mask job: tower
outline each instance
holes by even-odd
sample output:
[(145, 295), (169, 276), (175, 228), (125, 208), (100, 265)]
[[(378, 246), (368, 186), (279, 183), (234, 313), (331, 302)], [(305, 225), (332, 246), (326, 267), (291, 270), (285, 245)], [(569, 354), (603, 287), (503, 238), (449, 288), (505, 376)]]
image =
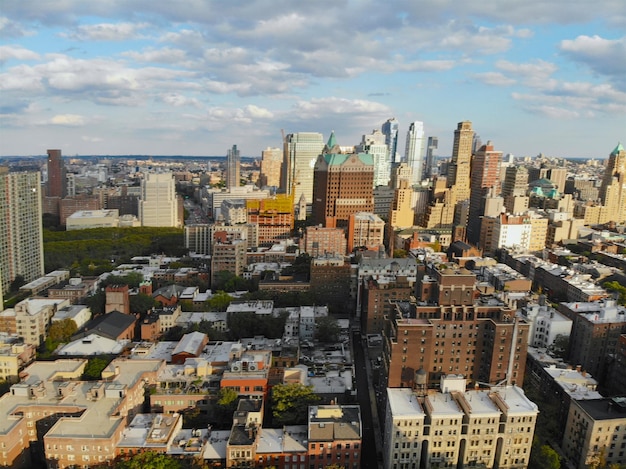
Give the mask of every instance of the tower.
[(298, 202), (303, 194), (308, 205), (313, 202), (313, 188), (314, 168), (317, 158), (322, 152), (324, 148), (324, 142), (322, 133), (306, 132), (301, 132), (287, 135), (284, 142), (283, 157), (283, 162), (281, 176), (281, 188), (288, 194), (293, 194), (293, 201)]
[(434, 136), (430, 136), (427, 141), (427, 145), (425, 159), (424, 171), (423, 178), (429, 178), (432, 176), (433, 172), (436, 167), (435, 161), (436, 157), (436, 151), (438, 148), (438, 137)]
[(237, 147), (237, 145), (233, 145), (232, 148), (227, 151), (226, 183), (226, 187), (229, 189), (235, 187), (239, 187), (240, 183), (240, 153)]
[(528, 187), (528, 171), (526, 167), (513, 165), (506, 168), (505, 178), (502, 191), (505, 206), (507, 211), (513, 214), (523, 213), (528, 207), (528, 198), (526, 194)]
[(267, 186), (272, 187), (280, 187), (280, 179), (283, 156), (283, 151), (279, 148), (271, 148), (269, 147), (262, 151), (262, 156), (259, 180), (259, 186), (263, 187)]
[(391, 164), (401, 163), (397, 157), (397, 150), (398, 130), (399, 126), (398, 122), (395, 117), (387, 120), (382, 126), (382, 132), (385, 136), (385, 144), (387, 145), (389, 154), (389, 160)]
[(448, 186), (454, 189), (453, 197), (454, 203), (468, 199), (470, 195), (470, 176), (472, 148), (474, 137), (474, 132), (470, 121), (459, 122), (454, 133), (454, 141), (451, 162), (448, 169)]
[(163, 227), (176, 227), (180, 225), (178, 214), (178, 200), (175, 190), (175, 180), (173, 174), (169, 172), (163, 173), (145, 173), (141, 186), (141, 199), (139, 203), (139, 216), (142, 226)]
[(374, 208), (373, 191), (374, 166), (372, 155), (361, 153), (341, 153), (339, 146), (335, 144), (334, 132), (330, 137), (326, 152), (318, 156), (315, 167), (312, 216), (315, 224), (322, 224), (327, 227), (347, 226), (349, 216), (358, 212), (372, 212)]
[(606, 211), (611, 217), (609, 221), (620, 223), (626, 221), (626, 151), (620, 142), (609, 156), (602, 183), (600, 190), (600, 197), (602, 204), (606, 207)]
[(42, 211), (40, 183), (41, 176), (39, 172), (9, 172), (7, 167), (0, 167), (0, 217), (3, 221), (0, 225), (0, 270), (1, 290), (6, 292), (16, 277), (21, 276), (26, 283), (41, 277), (44, 273)]
[(467, 229), (467, 238), (469, 242), (474, 244), (478, 243), (480, 232), (480, 217), (485, 214), (485, 198), (489, 192), (499, 194), (500, 178), (500, 168), (502, 152), (494, 150), (492, 142), (488, 140), (487, 144), (482, 146), (475, 154), (472, 159), (471, 170), (471, 183), (469, 213)]
[(66, 184), (66, 173), (61, 154), (61, 150), (55, 149), (49, 149), (47, 152), (47, 172), (48, 176), (47, 191), (47, 197), (57, 197), (62, 198), (67, 195)]
[(385, 142), (385, 135), (379, 130), (373, 130), (371, 134), (362, 136), (362, 140), (356, 151), (358, 152), (372, 155), (374, 163), (374, 177), (373, 186), (385, 186), (389, 183), (390, 175), (389, 151), (386, 143)]
[(415, 121), (410, 124), (406, 139), (405, 154), (405, 162), (412, 168), (412, 184), (418, 184), (422, 181), (423, 169), (424, 131), (423, 122)]

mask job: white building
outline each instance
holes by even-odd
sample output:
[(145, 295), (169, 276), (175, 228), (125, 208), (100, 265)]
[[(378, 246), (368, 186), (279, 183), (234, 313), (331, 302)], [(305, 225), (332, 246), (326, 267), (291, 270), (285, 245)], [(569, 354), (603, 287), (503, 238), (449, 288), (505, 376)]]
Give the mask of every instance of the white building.
[(114, 228), (119, 226), (119, 209), (106, 209), (104, 210), (84, 210), (75, 212), (66, 219), (66, 231), (97, 228)]
[(406, 139), (405, 156), (405, 162), (412, 168), (412, 184), (419, 184), (423, 177), (424, 162), (423, 158), (424, 152), (424, 140), (425, 138), (423, 122), (415, 121), (410, 124)]
[(389, 183), (391, 166), (389, 156), (389, 150), (385, 140), (386, 136), (379, 130), (373, 130), (371, 134), (362, 136), (362, 140), (356, 151), (360, 153), (364, 153), (372, 155), (374, 162), (374, 174), (373, 187), (381, 186), (385, 186)]
[(92, 315), (91, 311), (89, 307), (85, 305), (72, 305), (61, 308), (57, 311), (53, 316), (51, 320), (54, 322), (61, 321), (65, 319), (70, 319), (74, 321), (78, 329), (80, 329), (88, 322)]
[(538, 348), (547, 348), (551, 346), (558, 335), (569, 337), (572, 329), (573, 321), (551, 307), (547, 305), (533, 304), (528, 304), (520, 309), (519, 314), (530, 324), (528, 340), (528, 345)]
[(495, 387), (489, 390), (465, 390), (465, 380), (462, 376), (442, 377), (441, 391), (431, 392), (421, 396), (415, 391), (405, 388), (387, 388), (387, 405), (383, 449), (383, 461), (385, 469), (445, 467), (466, 467), (483, 465), (488, 468), (524, 468), (528, 465), (538, 409), (517, 386)]
[(169, 172), (161, 173), (144, 173), (141, 185), (141, 199), (139, 203), (139, 216), (142, 226), (161, 227), (176, 227), (180, 226), (179, 215), (178, 210), (179, 204), (175, 189), (175, 180), (173, 174)]
[(244, 224), (247, 222), (247, 216), (246, 201), (242, 199), (227, 199), (222, 202), (220, 212), (224, 222), (231, 225)]

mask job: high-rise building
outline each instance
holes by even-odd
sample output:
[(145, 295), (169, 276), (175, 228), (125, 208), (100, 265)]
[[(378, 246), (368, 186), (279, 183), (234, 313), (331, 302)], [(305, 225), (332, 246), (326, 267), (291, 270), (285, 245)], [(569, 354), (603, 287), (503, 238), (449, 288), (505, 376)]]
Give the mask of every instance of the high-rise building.
[(387, 145), (389, 153), (389, 160), (391, 164), (400, 163), (397, 153), (398, 130), (399, 126), (398, 121), (394, 118), (389, 118), (382, 126), (382, 132), (385, 136), (385, 144)]
[(567, 168), (550, 168), (547, 173), (547, 178), (551, 180), (556, 186), (557, 190), (561, 193), (563, 193), (565, 189), (565, 182), (567, 178)]
[(314, 223), (329, 227), (338, 226), (347, 226), (350, 215), (360, 212), (373, 212), (374, 207), (373, 192), (374, 165), (372, 155), (361, 153), (341, 153), (339, 146), (335, 142), (334, 134), (330, 135), (327, 153), (320, 154), (315, 165), (314, 177), (313, 206), (312, 214)]
[(454, 203), (470, 198), (470, 177), (472, 148), (474, 136), (474, 132), (470, 121), (464, 121), (459, 123), (454, 133), (454, 141), (451, 162), (448, 169), (448, 186), (455, 189), (453, 191), (454, 195), (453, 197)]
[(349, 254), (356, 248), (368, 250), (377, 251), (383, 246), (384, 240), (385, 222), (375, 214), (366, 212), (360, 212), (349, 215), (347, 244)]
[(141, 199), (139, 203), (139, 216), (142, 226), (163, 227), (176, 227), (181, 225), (179, 218), (179, 204), (175, 189), (175, 180), (173, 174), (169, 172), (163, 173), (145, 173), (141, 183)]
[(240, 153), (237, 147), (237, 145), (233, 145), (232, 148), (227, 151), (226, 176), (226, 187), (230, 189), (230, 188), (235, 187), (239, 187), (240, 183)]
[(524, 212), (528, 207), (528, 198), (526, 195), (528, 188), (528, 171), (525, 166), (511, 165), (506, 168), (505, 178), (503, 186), (502, 193), (504, 200), (504, 204), (508, 212), (515, 214)]
[(263, 187), (267, 186), (272, 187), (279, 187), (280, 185), (281, 169), (283, 161), (283, 153), (282, 149), (269, 147), (262, 151), (262, 156), (259, 180), (259, 186)]
[(362, 140), (360, 144), (357, 148), (357, 153), (364, 153), (372, 155), (374, 163), (374, 178), (373, 185), (374, 187), (387, 185), (389, 183), (390, 175), (390, 170), (389, 151), (385, 142), (385, 136), (380, 130), (373, 130), (371, 134), (362, 136)]
[(502, 151), (495, 151), (492, 142), (488, 140), (487, 144), (482, 146), (475, 154), (472, 159), (471, 172), (470, 202), (467, 229), (467, 238), (470, 243), (474, 244), (478, 243), (480, 232), (480, 224), (481, 218), (485, 213), (485, 197), (491, 192), (495, 194), (500, 194), (500, 166), (502, 155)]
[(438, 144), (438, 137), (434, 136), (429, 136), (427, 142), (424, 171), (423, 178), (430, 178), (436, 168), (436, 163)]
[(311, 204), (313, 200), (313, 191), (314, 169), (315, 163), (318, 157), (323, 151), (325, 145), (322, 133), (305, 132), (301, 132), (287, 135), (284, 142), (283, 161), (281, 177), (281, 188), (288, 194), (293, 194), (293, 198), (294, 202), (298, 202), (304, 193), (307, 204)]
[(49, 149), (47, 152), (47, 173), (48, 177), (47, 188), (47, 197), (57, 197), (64, 198), (67, 194), (66, 171), (62, 158), (61, 150), (55, 149)]
[(345, 255), (347, 246), (345, 234), (344, 230), (340, 228), (328, 228), (317, 226), (307, 226), (304, 237), (300, 249), (315, 258), (319, 256), (330, 255), (335, 254), (341, 256)]
[(602, 223), (609, 221), (620, 223), (626, 221), (626, 151), (621, 143), (610, 153), (609, 157), (600, 189), (600, 199), (610, 215), (610, 220), (603, 220)]
[(39, 172), (9, 172), (7, 167), (0, 167), (0, 224), (0, 268), (1, 290), (8, 291), (11, 283), (20, 275), (26, 283), (41, 277), (44, 273), (42, 209), (40, 182), (41, 177)]
[(289, 238), (294, 226), (294, 206), (292, 196), (285, 194), (278, 194), (272, 198), (262, 199), (253, 199), (245, 201), (247, 213), (247, 223), (258, 225), (258, 242), (260, 246), (270, 246), (285, 239)]
[(423, 158), (424, 146), (424, 129), (423, 122), (415, 121), (410, 124), (406, 139), (405, 154), (404, 161), (412, 168), (412, 184), (418, 184), (421, 182), (423, 176), (424, 162)]
[(390, 232), (397, 229), (402, 229), (411, 227), (414, 223), (415, 213), (412, 207), (412, 200), (413, 190), (406, 179), (399, 179), (396, 187), (394, 190), (394, 197), (389, 215)]

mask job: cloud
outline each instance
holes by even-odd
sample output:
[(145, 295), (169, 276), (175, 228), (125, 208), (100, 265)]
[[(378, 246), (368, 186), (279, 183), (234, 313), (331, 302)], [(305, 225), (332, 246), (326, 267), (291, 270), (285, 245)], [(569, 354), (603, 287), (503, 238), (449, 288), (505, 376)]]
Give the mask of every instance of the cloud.
[(478, 73), (473, 75), (474, 78), (483, 83), (488, 85), (499, 86), (510, 86), (517, 83), (516, 79), (510, 78), (499, 72), (486, 72), (484, 73)]
[(102, 23), (90, 25), (82, 25), (67, 33), (60, 33), (61, 36), (72, 40), (81, 41), (122, 41), (130, 39), (134, 39), (139, 36), (139, 32), (149, 26), (147, 23)]
[(56, 115), (51, 118), (49, 123), (54, 125), (75, 127), (84, 125), (86, 121), (84, 117), (79, 115), (73, 114), (63, 114), (61, 115)]
[(200, 103), (198, 99), (194, 98), (187, 97), (179, 93), (173, 92), (160, 96), (161, 100), (165, 103), (175, 107), (189, 106), (196, 107), (200, 107)]
[(6, 17), (0, 17), (0, 38), (18, 38), (26, 36), (30, 36), (34, 34), (33, 31), (25, 29), (21, 24)]
[(616, 40), (605, 39), (599, 36), (588, 36), (582, 35), (573, 40), (563, 40), (560, 44), (560, 49), (563, 54), (575, 61), (584, 64), (599, 75), (608, 77), (626, 91), (626, 36)]
[(81, 135), (81, 140), (85, 142), (94, 143), (99, 143), (103, 141), (104, 141), (104, 139), (99, 137), (87, 136), (83, 135), (82, 137)]
[(21, 61), (32, 60), (38, 60), (41, 56), (35, 52), (20, 46), (8, 45), (4, 45), (0, 47), (0, 63), (3, 63), (9, 60), (13, 59)]

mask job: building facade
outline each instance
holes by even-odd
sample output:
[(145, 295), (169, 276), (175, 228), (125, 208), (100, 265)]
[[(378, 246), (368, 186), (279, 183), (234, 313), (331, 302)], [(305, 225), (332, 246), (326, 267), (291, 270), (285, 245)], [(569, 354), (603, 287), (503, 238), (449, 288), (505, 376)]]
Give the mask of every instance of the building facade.
[(179, 210), (179, 203), (175, 188), (175, 180), (172, 173), (167, 172), (165, 173), (145, 173), (141, 185), (141, 199), (139, 203), (139, 217), (142, 226), (159, 227), (177, 227), (181, 226)]

